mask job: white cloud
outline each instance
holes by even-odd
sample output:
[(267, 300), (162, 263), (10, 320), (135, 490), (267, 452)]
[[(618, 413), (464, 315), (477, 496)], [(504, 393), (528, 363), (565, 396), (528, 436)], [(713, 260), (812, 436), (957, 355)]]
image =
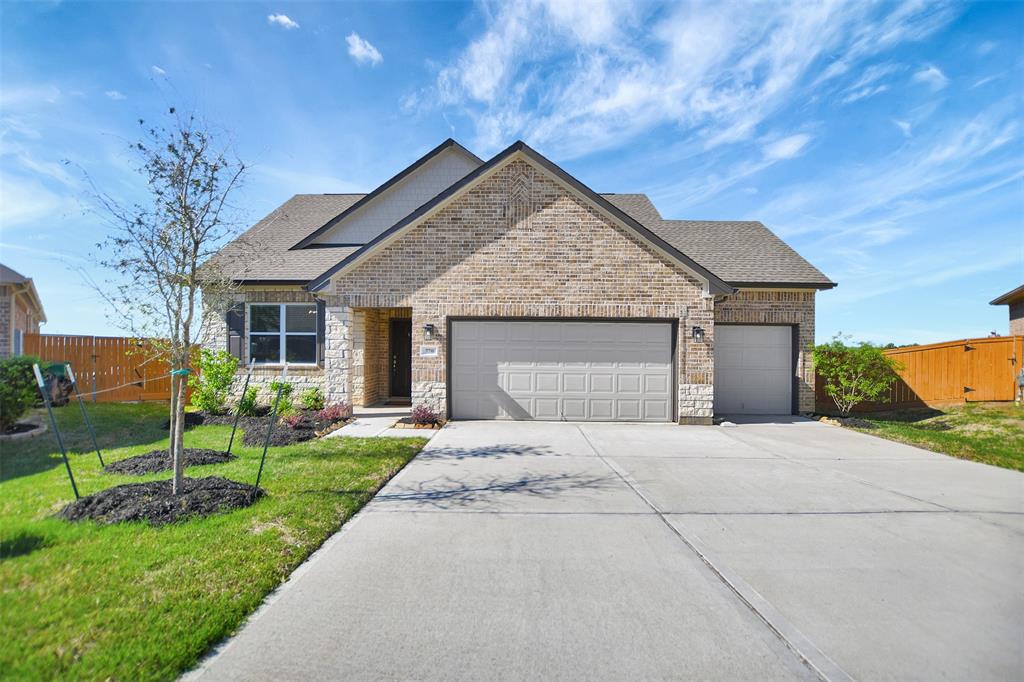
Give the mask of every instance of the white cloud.
[(0, 223), (9, 228), (27, 225), (35, 225), (43, 221), (57, 220), (77, 208), (75, 203), (55, 193), (36, 180), (26, 180), (4, 173), (0, 178)]
[(896, 119), (893, 119), (893, 123), (898, 127), (905, 137), (910, 137), (912, 133), (912, 124), (908, 121)]
[[(864, 61), (896, 45), (925, 37), (949, 21), (955, 9), (923, 3), (875, 5), (843, 2), (816, 4), (759, 3), (677, 4), (665, 8), (622, 0), (600, 0), (574, 5), (556, 0), (526, 0), (491, 6), (483, 31), (451, 61), (439, 68), (434, 93), (424, 93), (416, 99), (420, 107), (441, 106), (468, 117), (476, 132), (474, 147), (487, 154), (520, 137), (564, 159), (622, 145), (656, 126), (671, 125), (703, 149), (757, 139), (763, 122), (782, 109), (817, 94), (815, 85), (859, 69)], [(881, 65), (864, 71), (872, 82), (843, 96), (861, 98), (884, 91), (883, 77), (901, 66)]]
[(993, 51), (997, 46), (996, 42), (990, 41), (984, 41), (978, 45), (977, 49), (977, 53), (982, 56), (986, 55)]
[(152, 73), (156, 76), (162, 76), (166, 74), (166, 71), (157, 65), (153, 65), (151, 68)]
[(912, 80), (929, 86), (934, 90), (941, 90), (948, 84), (949, 80), (941, 70), (935, 66), (929, 64), (914, 74)]
[(346, 42), (348, 46), (348, 54), (359, 63), (369, 63), (373, 65), (379, 64), (383, 59), (381, 53), (369, 42), (361, 37), (357, 33), (353, 32), (346, 37)]
[(771, 161), (783, 160), (790, 159), (800, 154), (811, 138), (808, 134), (796, 134), (775, 141), (765, 145), (762, 149), (764, 158)]
[(1002, 74), (995, 74), (997, 75), (992, 75), (981, 78), (974, 82), (970, 87), (970, 89), (974, 89), (985, 85), (1000, 78)]
[(117, 90), (109, 90), (105, 92), (106, 96), (112, 100), (118, 101), (127, 99), (127, 97)]
[(297, 29), (301, 25), (284, 14), (272, 14), (267, 16), (268, 23), (277, 25), (287, 30)]
[(858, 79), (844, 89), (842, 102), (847, 104), (879, 94), (888, 90), (890, 85), (878, 81), (903, 70), (903, 65), (891, 63), (871, 65), (863, 71)]

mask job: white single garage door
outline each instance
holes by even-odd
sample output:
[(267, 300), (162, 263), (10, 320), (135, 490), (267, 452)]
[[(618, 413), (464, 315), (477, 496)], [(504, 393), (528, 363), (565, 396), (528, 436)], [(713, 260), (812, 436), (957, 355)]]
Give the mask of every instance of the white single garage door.
[(455, 419), (520, 419), (586, 421), (672, 421), (673, 413), (672, 325), (668, 323), (488, 320), (484, 321), (453, 321), (451, 329), (451, 408)]
[(714, 339), (714, 408), (716, 414), (790, 414), (792, 410), (792, 388), (794, 372), (792, 365), (792, 328), (788, 326), (716, 325)]

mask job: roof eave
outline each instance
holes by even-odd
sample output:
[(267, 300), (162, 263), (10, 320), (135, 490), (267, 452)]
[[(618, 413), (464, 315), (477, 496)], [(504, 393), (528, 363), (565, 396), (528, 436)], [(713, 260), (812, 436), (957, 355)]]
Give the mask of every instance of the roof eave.
[(998, 297), (990, 302), (990, 305), (1008, 305), (1019, 300), (1024, 300), (1024, 284)]
[(730, 284), (739, 289), (765, 288), (782, 289), (805, 289), (828, 290), (837, 287), (839, 283), (833, 282), (781, 282), (759, 281), (745, 281), (743, 282), (731, 281)]

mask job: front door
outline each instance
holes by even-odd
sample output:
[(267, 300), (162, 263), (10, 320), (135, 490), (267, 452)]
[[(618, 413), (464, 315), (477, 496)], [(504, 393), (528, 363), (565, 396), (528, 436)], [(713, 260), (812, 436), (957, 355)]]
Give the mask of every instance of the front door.
[(411, 397), (411, 347), (412, 343), (411, 328), (411, 318), (394, 318), (390, 320), (389, 347), (390, 372), (389, 377), (389, 393), (391, 397)]

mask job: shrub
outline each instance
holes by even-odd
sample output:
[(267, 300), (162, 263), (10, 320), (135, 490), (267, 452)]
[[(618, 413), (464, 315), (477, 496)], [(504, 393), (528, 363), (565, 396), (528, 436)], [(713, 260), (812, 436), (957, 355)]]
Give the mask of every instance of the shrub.
[(245, 416), (256, 416), (258, 387), (254, 386), (248, 386), (243, 395), (239, 400), (237, 407), (240, 415)]
[(225, 412), (229, 393), (238, 365), (238, 359), (226, 351), (222, 350), (214, 352), (203, 348), (200, 354), (198, 375), (191, 375), (188, 380), (191, 391), (191, 406), (203, 411), (218, 414)]
[(352, 410), (351, 405), (347, 402), (342, 402), (329, 405), (320, 410), (317, 416), (320, 421), (333, 423), (348, 418), (351, 414)]
[(0, 361), (0, 431), (10, 430), (15, 424), (34, 404), (39, 397), (39, 390), (35, 380), (32, 364), (40, 362), (38, 358), (33, 356), (14, 356)]
[(440, 417), (439, 413), (428, 406), (420, 404), (414, 407), (411, 412), (411, 420), (414, 424), (425, 425), (432, 425), (436, 424), (440, 421)]
[(901, 368), (899, 364), (883, 354), (881, 349), (868, 343), (847, 346), (842, 335), (837, 334), (831, 342), (814, 347), (813, 356), (817, 373), (825, 382), (824, 389), (827, 395), (832, 398), (842, 415), (847, 417), (854, 407), (862, 402), (879, 400), (898, 378), (896, 372)]
[[(276, 399), (277, 401), (278, 414), (283, 415), (292, 414), (295, 410), (291, 397), (294, 387), (291, 383), (275, 380), (268, 385), (268, 389), (270, 393), (270, 403), (272, 407)], [(277, 398), (278, 390), (281, 389), (280, 398)]]
[(303, 407), (308, 410), (321, 410), (324, 408), (325, 400), (323, 391), (318, 387), (312, 387), (302, 392), (300, 396), (300, 401)]
[(289, 428), (294, 429), (298, 428), (302, 423), (304, 419), (304, 416), (300, 414), (289, 414), (282, 417), (282, 420)]

